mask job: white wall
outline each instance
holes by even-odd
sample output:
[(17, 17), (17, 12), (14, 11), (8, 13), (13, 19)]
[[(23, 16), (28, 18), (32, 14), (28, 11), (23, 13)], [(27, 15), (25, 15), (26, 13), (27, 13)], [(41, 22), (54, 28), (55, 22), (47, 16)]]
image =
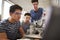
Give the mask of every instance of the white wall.
[[(18, 4), (23, 7), (23, 10), (26, 11), (30, 11), (33, 7), (31, 1), (32, 0), (9, 0), (12, 2), (16, 4)], [(41, 7), (45, 8), (49, 6), (49, 0), (39, 0), (39, 7)]]

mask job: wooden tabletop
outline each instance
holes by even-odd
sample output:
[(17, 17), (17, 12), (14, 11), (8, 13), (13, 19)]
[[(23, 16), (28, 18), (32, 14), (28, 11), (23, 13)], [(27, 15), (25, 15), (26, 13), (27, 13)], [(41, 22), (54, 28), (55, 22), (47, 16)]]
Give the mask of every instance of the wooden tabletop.
[(42, 37), (38, 35), (33, 35), (35, 34), (31, 35), (25, 35), (25, 37), (30, 38), (37, 39), (41, 39)]

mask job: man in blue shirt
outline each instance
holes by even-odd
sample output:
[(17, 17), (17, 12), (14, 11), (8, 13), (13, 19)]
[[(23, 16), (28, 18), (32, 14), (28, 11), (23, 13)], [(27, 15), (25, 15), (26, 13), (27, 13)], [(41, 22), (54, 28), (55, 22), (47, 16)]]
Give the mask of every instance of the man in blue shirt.
[[(7, 19), (3, 21), (0, 22), (0, 33), (6, 33), (7, 34), (7, 37), (9, 40), (16, 40), (21, 38), (21, 36), (24, 36), (24, 32), (20, 24), (19, 20), (21, 16), (21, 12), (22, 12), (22, 7), (20, 7), (19, 5), (13, 5), (10, 7), (10, 10), (9, 9), (10, 17)], [(3, 34), (2, 36), (0, 34), (1, 38), (2, 38), (2, 36), (4, 36)], [(1, 40), (1, 39), (0, 39)], [(3, 39), (2, 39), (3, 40)], [(4, 40), (5, 40), (5, 39)]]
[(43, 8), (38, 8), (38, 0), (31, 0), (31, 1), (33, 5), (33, 6), (35, 8), (30, 11), (32, 19), (31, 18), (31, 22), (36, 21), (40, 19), (43, 13)]

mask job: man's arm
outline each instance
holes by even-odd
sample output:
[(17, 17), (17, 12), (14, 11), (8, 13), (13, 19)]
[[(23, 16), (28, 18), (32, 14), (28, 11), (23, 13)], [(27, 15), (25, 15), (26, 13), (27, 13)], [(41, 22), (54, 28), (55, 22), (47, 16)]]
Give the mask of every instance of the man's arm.
[(7, 40), (7, 36), (5, 32), (1, 32), (0, 35), (0, 40)]
[(25, 33), (22, 27), (21, 26), (19, 30), (22, 35), (23, 38), (25, 34)]

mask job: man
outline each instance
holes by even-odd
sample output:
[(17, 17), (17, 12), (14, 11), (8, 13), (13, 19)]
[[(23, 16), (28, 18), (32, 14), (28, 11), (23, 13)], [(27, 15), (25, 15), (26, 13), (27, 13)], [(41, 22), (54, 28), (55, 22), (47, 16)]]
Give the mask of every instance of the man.
[(35, 21), (39, 20), (41, 17), (43, 13), (43, 8), (38, 8), (38, 4), (39, 4), (38, 0), (31, 0), (31, 1), (33, 5), (34, 9), (33, 9), (30, 11), (32, 19), (31, 20), (32, 22)]
[[(10, 8), (9, 12), (10, 16), (10, 18), (8, 18), (8, 19), (1, 22), (0, 23), (0, 33), (6, 33), (7, 34), (7, 38), (10, 40), (16, 40), (21, 38), (21, 36), (23, 37), (24, 33), (24, 32), (21, 26), (20, 25), (19, 18), (20, 20), (22, 9), (23, 8), (18, 5), (12, 5)], [(1, 36), (1, 35), (0, 34), (0, 36)], [(21, 35), (21, 34), (22, 34), (22, 35)]]
[(30, 23), (31, 16), (30, 13), (25, 13), (24, 17), (24, 21), (22, 22), (22, 26), (25, 33), (27, 33), (27, 29), (29, 29)]

